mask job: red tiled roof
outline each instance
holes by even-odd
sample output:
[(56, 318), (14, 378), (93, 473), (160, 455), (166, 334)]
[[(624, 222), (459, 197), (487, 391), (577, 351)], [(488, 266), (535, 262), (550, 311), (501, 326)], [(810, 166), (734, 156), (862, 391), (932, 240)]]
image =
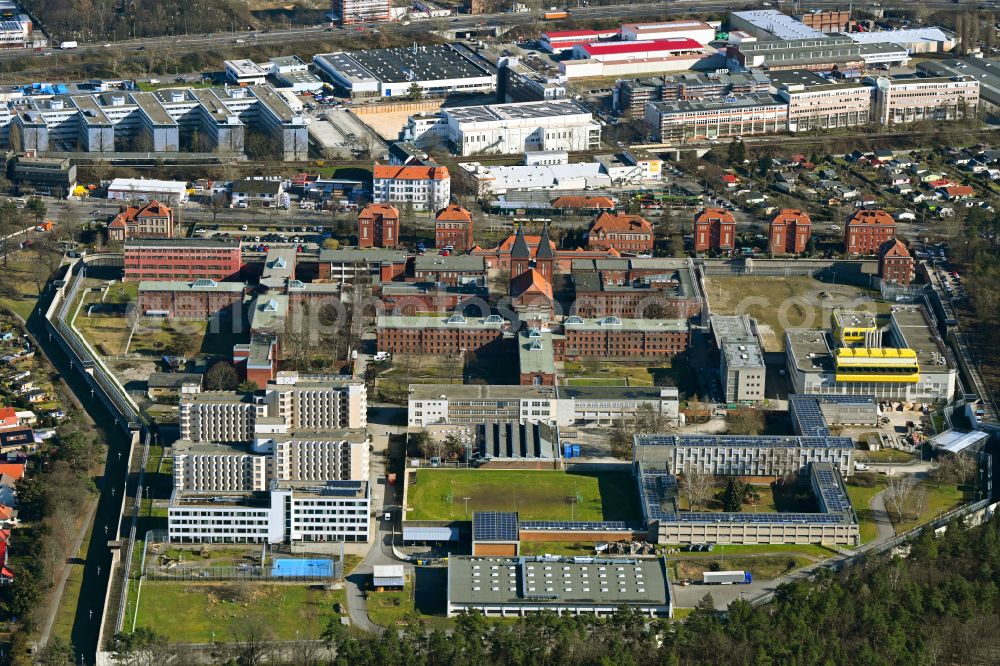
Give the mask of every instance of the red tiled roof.
[(905, 245), (898, 239), (894, 238), (882, 244), (879, 250), (879, 257), (909, 257), (911, 256)]
[(462, 206), (457, 204), (452, 204), (442, 209), (436, 214), (435, 219), (439, 221), (455, 221), (472, 222), (472, 216), (470, 212)]
[(895, 222), (889, 214), (880, 209), (863, 209), (857, 211), (848, 218), (847, 226), (861, 226), (865, 225), (882, 226), (895, 226)]
[(379, 165), (374, 165), (373, 179), (380, 179), (411, 180), (442, 180), (451, 178), (447, 167), (441, 166), (419, 166), (407, 165), (403, 166), (387, 165)]
[(603, 43), (583, 45), (582, 48), (590, 55), (605, 55), (639, 53), (654, 51), (678, 51), (699, 50), (703, 48), (701, 44), (690, 38), (670, 40), (635, 41), (631, 42)]
[(391, 205), (378, 203), (371, 203), (364, 207), (359, 214), (359, 218), (367, 218), (376, 216), (398, 218), (399, 214), (398, 209)]
[(652, 225), (646, 220), (638, 215), (620, 214), (622, 213), (615, 214), (604, 212), (596, 220), (590, 230), (589, 234), (596, 234), (602, 231), (611, 232), (643, 232), (651, 235), (653, 232)]
[(703, 209), (696, 214), (695, 219), (695, 223), (703, 222), (707, 222), (713, 219), (717, 219), (725, 223), (735, 224), (735, 219), (730, 211), (723, 208), (708, 207)]
[(974, 194), (974, 189), (970, 186), (955, 185), (944, 188), (947, 195), (951, 197), (960, 196), (970, 196)]
[(511, 287), (512, 296), (519, 297), (527, 293), (539, 293), (547, 297), (551, 301), (553, 298), (552, 287), (548, 280), (539, 272), (534, 269), (529, 269), (528, 271), (514, 278)]
[(775, 214), (771, 221), (772, 224), (811, 224), (811, 219), (808, 214), (800, 210), (794, 209), (782, 209)]
[(143, 206), (129, 206), (115, 217), (109, 225), (109, 228), (123, 228), (133, 223), (140, 217), (170, 217), (172, 213), (171, 209), (165, 205), (155, 200), (153, 200)]
[[(541, 235), (525, 235), (524, 239), (529, 248), (537, 248), (541, 240)], [(517, 235), (511, 235), (497, 248), (502, 252), (508, 252), (512, 249), (516, 236)], [(550, 240), (550, 247), (555, 250), (555, 243)]]
[(735, 175), (731, 174), (723, 174), (721, 178), (722, 182), (729, 183), (737, 183), (738, 179)]
[(26, 464), (22, 463), (0, 463), (0, 475), (8, 475), (16, 481), (21, 479), (24, 476)]

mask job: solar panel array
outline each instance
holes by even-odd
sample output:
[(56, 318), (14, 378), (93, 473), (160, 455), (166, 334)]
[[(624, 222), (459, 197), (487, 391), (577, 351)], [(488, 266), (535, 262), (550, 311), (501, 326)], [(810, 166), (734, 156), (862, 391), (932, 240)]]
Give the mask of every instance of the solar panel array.
[(524, 530), (547, 531), (632, 531), (644, 529), (641, 523), (622, 521), (522, 521), (519, 526)]
[(826, 420), (820, 407), (823, 404), (873, 404), (874, 398), (869, 396), (827, 395), (794, 394), (789, 397), (789, 410), (795, 431), (801, 435), (829, 437), (830, 433)]
[(518, 516), (517, 512), (474, 512), (473, 517), (473, 541), (519, 541)]
[(821, 508), (831, 513), (849, 513), (852, 509), (852, 505), (841, 484), (837, 473), (832, 466), (812, 464), (810, 471), (815, 482), (815, 486), (818, 491)]
[(739, 523), (760, 524), (783, 523), (814, 523), (833, 524), (849, 521), (846, 515), (841, 513), (806, 513), (802, 514), (782, 513), (754, 513), (750, 512), (730, 513), (695, 513), (681, 512), (672, 519), (678, 522), (697, 523)]
[(815, 448), (843, 448), (854, 449), (853, 439), (846, 437), (802, 436), (754, 436), (732, 435), (653, 435), (645, 434), (636, 436), (636, 444), (640, 446), (695, 446), (718, 447), (741, 447), (756, 448), (760, 447)]

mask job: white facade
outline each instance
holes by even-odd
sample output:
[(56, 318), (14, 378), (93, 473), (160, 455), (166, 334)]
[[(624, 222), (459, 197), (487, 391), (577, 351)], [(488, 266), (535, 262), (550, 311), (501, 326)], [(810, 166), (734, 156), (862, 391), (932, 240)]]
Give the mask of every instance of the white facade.
[(462, 169), (469, 173), (483, 193), (503, 194), (509, 191), (549, 191), (556, 192), (566, 190), (600, 189), (612, 186), (612, 177), (603, 171), (601, 163), (589, 162), (569, 164), (526, 166), (488, 166), (475, 162), (458, 164)]
[(569, 100), (548, 101), (452, 108), (445, 109), (448, 126), (448, 138), (457, 148), (459, 155), (466, 156), (477, 154), (517, 154), (526, 152), (559, 150), (574, 151), (594, 150), (600, 146), (601, 125), (594, 121), (592, 114), (575, 101)]
[(228, 60), (224, 61), (226, 80), (241, 86), (254, 85), (262, 85), (266, 83), (267, 74), (267, 70), (251, 60), (246, 59), (242, 60)]
[(629, 41), (681, 39), (685, 38), (692, 39), (703, 45), (707, 45), (715, 39), (716, 29), (704, 22), (690, 20), (692, 21), (675, 21), (660, 23), (634, 24), (622, 24), (621, 29), (621, 39)]
[(144, 201), (157, 200), (168, 204), (185, 203), (188, 199), (187, 185), (183, 182), (146, 179), (114, 178), (108, 189), (107, 199), (130, 201), (140, 200)]
[(407, 203), (412, 204), (414, 210), (425, 210), (436, 211), (446, 207), (450, 201), (450, 176), (443, 178), (412, 178), (408, 177), (386, 178), (373, 178), (372, 199), (374, 203), (387, 203), (395, 205)]
[(365, 542), (369, 541), (371, 505), (369, 483), (361, 482), (359, 491), (352, 495), (332, 495), (325, 493), (322, 486), (311, 487), (298, 484), (277, 485), (261, 497), (234, 494), (227, 496), (201, 496), (175, 492), (168, 508), (168, 532), (170, 543), (244, 543), (267, 544), (309, 542)]
[(181, 440), (175, 443), (175, 451), (173, 457), (173, 483), (176, 490), (197, 492), (220, 491), (226, 492), (257, 491), (265, 491), (267, 484), (267, 460), (264, 456), (223, 446), (204, 446), (196, 450), (187, 448)]
[(258, 408), (254, 403), (233, 393), (217, 392), (205, 392), (183, 396), (179, 406), (179, 417), (180, 439), (196, 442), (249, 442), (253, 437)]

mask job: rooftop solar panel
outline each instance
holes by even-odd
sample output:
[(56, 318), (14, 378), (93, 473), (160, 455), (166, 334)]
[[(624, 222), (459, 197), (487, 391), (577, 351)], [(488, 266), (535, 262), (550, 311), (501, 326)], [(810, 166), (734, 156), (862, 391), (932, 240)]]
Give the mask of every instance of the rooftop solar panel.
[(474, 512), (473, 517), (473, 541), (519, 541), (518, 514), (514, 512)]

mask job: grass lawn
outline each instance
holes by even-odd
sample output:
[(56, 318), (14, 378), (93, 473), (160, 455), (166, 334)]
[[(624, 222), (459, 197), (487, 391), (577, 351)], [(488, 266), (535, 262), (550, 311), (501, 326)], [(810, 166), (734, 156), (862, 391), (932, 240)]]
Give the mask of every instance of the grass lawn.
[(375, 624), (386, 627), (391, 626), (405, 619), (407, 615), (415, 614), (415, 602), (413, 596), (412, 579), (407, 581), (403, 590), (389, 591), (380, 592), (371, 590), (367, 591), (367, 603), (369, 619)]
[(688, 617), (694, 610), (694, 608), (681, 608), (675, 607), (673, 610), (673, 616), (672, 620), (677, 621), (682, 621)]
[(625, 379), (616, 377), (611, 378), (607, 377), (574, 377), (566, 379), (566, 384), (572, 386), (623, 386), (627, 385)]
[(722, 546), (717, 545), (712, 552), (684, 552), (677, 555), (667, 555), (668, 559), (707, 558), (717, 559), (723, 553), (728, 556), (771, 554), (781, 554), (786, 553), (803, 555), (820, 559), (828, 558), (838, 552), (819, 544), (735, 544)]
[(877, 451), (860, 451), (856, 452), (856, 458), (861, 461), (904, 463), (910, 461), (915, 457), (913, 453), (906, 452), (895, 449), (884, 448)]
[(71, 569), (58, 606), (54, 623), (52, 629), (51, 638), (60, 638), (68, 642), (71, 640), (72, 629), (76, 614), (85, 566), (86, 556), (92, 534), (93, 524), (91, 524), (76, 556), (72, 562), (68, 565)]
[[(759, 496), (758, 504), (744, 504), (742, 510), (747, 512), (770, 513), (779, 513), (778, 502), (770, 485), (752, 484)], [(724, 491), (726, 487), (726, 483), (715, 484), (710, 493), (711, 497), (700, 510), (707, 512), (724, 512), (724, 507), (722, 502), (714, 498), (715, 494)], [(685, 512), (691, 510), (687, 497), (682, 492), (678, 497), (678, 508)]]
[(738, 570), (749, 571), (755, 579), (772, 580), (782, 575), (807, 565), (812, 561), (795, 554), (754, 557), (728, 557), (702, 558), (674, 561), (670, 563), (677, 579), (691, 578), (699, 581), (705, 571), (729, 571)]
[(936, 486), (934, 482), (926, 481), (921, 484), (927, 490), (927, 501), (923, 511), (915, 520), (905, 520), (900, 523), (896, 522), (893, 512), (889, 509), (890, 519), (894, 523), (897, 533), (902, 533), (936, 518), (939, 514), (955, 508), (965, 502), (964, 493), (960, 487), (954, 485), (944, 484)]
[(869, 508), (869, 502), (873, 496), (885, 489), (885, 482), (880, 480), (873, 487), (869, 488), (847, 484), (845, 486), (859, 521), (859, 529), (862, 543), (874, 540), (877, 536), (877, 528)]
[(873, 293), (851, 285), (825, 283), (810, 277), (724, 277), (712, 276), (706, 278), (706, 286), (713, 311), (719, 314), (747, 314), (758, 319), (767, 351), (779, 351), (784, 349), (784, 332), (786, 328), (817, 328), (829, 326), (831, 310), (838, 307), (873, 310), (880, 313), (888, 312), (888, 304), (868, 300)]
[(39, 269), (36, 253), (30, 250), (24, 250), (8, 257), (6, 265), (0, 264), (7, 278), (11, 291), (0, 296), (0, 307), (5, 307), (26, 320), (31, 314), (36, 305), (38, 294), (36, 274)]
[(97, 315), (88, 317), (85, 306), (74, 321), (74, 326), (85, 339), (100, 353), (107, 355), (117, 355), (125, 352), (124, 348), (128, 327), (128, 321), (125, 317)]
[[(623, 472), (603, 473), (567, 473), (559, 471), (485, 470), (457, 470), (421, 469), (416, 471), (416, 482), (408, 488), (408, 504), (414, 509), (407, 514), (407, 520), (425, 520), (462, 519), (466, 517), (464, 498), (468, 497), (469, 518), (474, 511), (518, 511), (522, 520), (568, 520), (589, 521), (614, 520), (640, 520), (637, 496), (631, 475)], [(572, 504), (578, 493), (582, 496), (582, 501)]]
[(298, 631), (299, 638), (318, 638), (325, 624), (327, 617), (333, 615), (334, 593), (304, 585), (203, 583), (147, 581), (142, 585), (137, 626), (147, 626), (166, 636), (169, 642), (210, 642), (214, 636), (219, 641), (231, 640), (233, 632), (248, 615), (259, 614), (265, 616), (276, 640), (294, 640)]

